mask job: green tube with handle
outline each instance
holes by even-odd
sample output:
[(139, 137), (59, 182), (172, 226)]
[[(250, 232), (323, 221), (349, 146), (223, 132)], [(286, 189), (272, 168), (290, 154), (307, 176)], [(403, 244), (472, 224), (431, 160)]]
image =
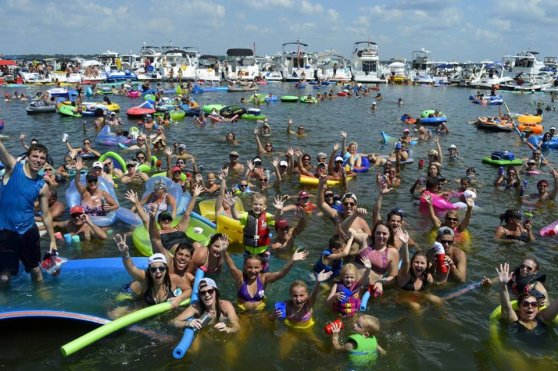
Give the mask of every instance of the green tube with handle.
[[(61, 349), (62, 354), (66, 357), (75, 353), (80, 350), (101, 339), (121, 329), (129, 326), (147, 318), (166, 312), (172, 309), (172, 306), (170, 302), (164, 302), (135, 311), (108, 323), (62, 346)], [(180, 303), (181, 306), (189, 304), (190, 300), (189, 298)]]

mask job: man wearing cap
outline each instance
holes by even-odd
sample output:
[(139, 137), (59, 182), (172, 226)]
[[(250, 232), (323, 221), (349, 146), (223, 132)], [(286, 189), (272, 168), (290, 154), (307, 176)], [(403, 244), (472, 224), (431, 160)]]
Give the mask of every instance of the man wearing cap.
[(309, 201), (310, 195), (307, 191), (300, 191), (296, 203), (287, 206), (283, 208), (283, 213), (293, 212), (302, 214), (307, 213), (311, 214), (314, 210), (316, 206), (315, 204)]
[(104, 165), (101, 161), (97, 161), (93, 163), (91, 173), (111, 184), (114, 185), (114, 181), (112, 177), (104, 172)]
[(137, 162), (131, 159), (126, 162), (126, 171), (120, 179), (123, 184), (134, 183), (139, 184), (143, 184), (149, 180), (149, 176), (142, 172), (137, 172)]
[(551, 136), (551, 138), (555, 136), (556, 136), (556, 127), (552, 126), (549, 130), (549, 132)]
[(460, 157), (459, 153), (455, 144), (451, 144), (448, 149), (448, 156), (449, 160), (455, 160), (460, 159)]
[(175, 143), (174, 145), (177, 150), (176, 158), (179, 159), (181, 159), (185, 161), (192, 160), (194, 159), (194, 156), (186, 151), (186, 145), (182, 143), (183, 144), (179, 144)]
[(237, 178), (243, 174), (245, 168), (243, 164), (239, 162), (239, 153), (236, 151), (231, 151), (229, 154), (229, 161), (223, 164), (222, 169), (223, 169), (227, 168), (229, 173), (233, 178)]
[[(449, 280), (459, 282), (465, 282), (467, 277), (467, 258), (465, 254), (462, 250), (455, 246), (454, 239), (454, 233), (452, 229), (446, 226), (442, 226), (438, 231), (436, 241), (444, 248), (436, 247), (437, 243), (427, 252), (427, 256), (429, 267), (429, 271), (437, 282), (441, 283), (446, 282)], [(437, 254), (444, 254), (445, 256), (443, 263), (446, 267), (446, 272), (443, 272), (437, 258)]]
[(307, 218), (306, 214), (303, 213), (295, 227), (290, 227), (289, 223), (287, 219), (280, 219), (275, 222), (276, 237), (272, 241), (271, 246), (272, 250), (276, 251), (280, 249), (286, 252), (290, 252), (294, 245), (295, 240), (297, 236), (301, 234), (304, 230), (307, 224), (306, 220)]
[(54, 227), (59, 228), (72, 235), (78, 235), (81, 240), (90, 240), (93, 238), (97, 238), (103, 240), (107, 238), (106, 232), (101, 228), (95, 225), (90, 219), (88, 215), (84, 213), (84, 210), (81, 206), (77, 205), (70, 208), (70, 219), (66, 221), (54, 222)]
[(9, 153), (0, 138), (0, 160), (5, 167), (0, 194), (0, 288), (8, 286), (11, 280), (11, 276), (18, 274), (20, 260), (23, 264), (26, 272), (31, 273), (32, 281), (41, 281), (43, 277), (39, 265), (41, 259), (39, 231), (34, 219), (34, 202), (38, 199), (43, 221), (50, 239), (49, 252), (53, 254), (57, 251), (52, 219), (48, 204), (50, 190), (43, 177), (39, 176), (39, 172), (45, 165), (49, 150), (42, 144), (31, 145), (27, 151), (27, 161), (23, 164), (19, 162)]

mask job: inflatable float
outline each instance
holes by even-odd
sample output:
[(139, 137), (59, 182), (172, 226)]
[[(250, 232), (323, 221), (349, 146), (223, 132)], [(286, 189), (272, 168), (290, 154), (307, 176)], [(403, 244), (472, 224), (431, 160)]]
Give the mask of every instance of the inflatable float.
[[(299, 179), (299, 184), (304, 185), (317, 186), (319, 183), (319, 179), (315, 177), (309, 176), (301, 175)], [(340, 185), (341, 181), (340, 180), (336, 180), (328, 179), (327, 181), (327, 185), (330, 186)], [(353, 176), (348, 176), (347, 179), (348, 181), (353, 179), (355, 177)]]

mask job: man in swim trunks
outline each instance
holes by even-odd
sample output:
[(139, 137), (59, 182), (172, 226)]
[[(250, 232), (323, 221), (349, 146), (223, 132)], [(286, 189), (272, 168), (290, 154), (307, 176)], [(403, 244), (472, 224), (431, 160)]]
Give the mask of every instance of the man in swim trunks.
[(49, 253), (54, 254), (57, 250), (52, 221), (48, 201), (50, 194), (49, 186), (38, 173), (45, 165), (48, 154), (47, 148), (41, 144), (31, 145), (27, 152), (27, 161), (23, 164), (18, 162), (8, 151), (0, 139), (0, 161), (5, 165), (5, 173), (3, 177), (0, 195), (0, 245), (0, 287), (8, 285), (12, 275), (17, 275), (19, 262), (21, 259), (27, 273), (31, 273), (32, 281), (42, 281), (42, 275), (39, 265), (41, 259), (39, 231), (34, 218), (34, 201), (38, 198), (44, 224), (47, 230), (50, 240)]

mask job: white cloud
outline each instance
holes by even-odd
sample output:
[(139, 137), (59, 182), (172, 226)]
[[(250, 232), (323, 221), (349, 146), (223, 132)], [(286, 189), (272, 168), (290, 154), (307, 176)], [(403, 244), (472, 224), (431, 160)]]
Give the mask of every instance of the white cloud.
[(250, 0), (243, 0), (242, 2), (251, 8), (256, 9), (265, 9), (284, 8), (288, 9), (293, 8), (294, 4), (294, 0), (260, 0), (256, 1)]
[(324, 10), (320, 3), (314, 4), (313, 5), (310, 1), (306, 0), (302, 0), (300, 4), (300, 12), (304, 14), (319, 14), (323, 13)]
[(339, 18), (339, 11), (338, 13), (335, 9), (329, 8), (328, 10), (327, 8), (327, 13), (330, 20), (330, 21), (335, 22), (337, 22)]

